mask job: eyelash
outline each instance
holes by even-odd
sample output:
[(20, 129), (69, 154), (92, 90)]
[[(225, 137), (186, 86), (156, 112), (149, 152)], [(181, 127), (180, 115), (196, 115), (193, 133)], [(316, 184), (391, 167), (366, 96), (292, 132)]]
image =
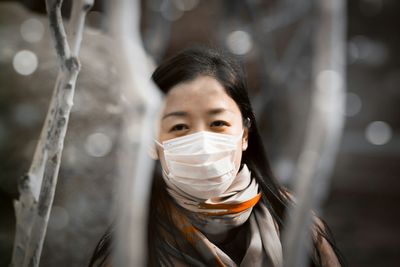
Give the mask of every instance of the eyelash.
[(222, 123), (222, 125), (218, 126), (215, 127), (229, 126), (230, 125), (226, 122), (221, 120), (216, 121), (212, 122), (211, 127), (212, 125), (212, 124), (217, 123)]
[(180, 131), (183, 129), (177, 129), (178, 127), (185, 126), (187, 128), (188, 128), (187, 125), (183, 124), (176, 124), (178, 125), (174, 125), (170, 130), (170, 132), (175, 131)]
[[(177, 129), (181, 127), (186, 127), (185, 131), (189, 127), (185, 124), (176, 124), (178, 125), (174, 125), (170, 130), (170, 132), (177, 131), (181, 131), (185, 129)], [(210, 126), (211, 127), (213, 127), (213, 124), (218, 123), (222, 123), (222, 125), (214, 126), (215, 127), (221, 127), (228, 126), (230, 125), (226, 122), (221, 120), (216, 120), (218, 121), (213, 121)]]

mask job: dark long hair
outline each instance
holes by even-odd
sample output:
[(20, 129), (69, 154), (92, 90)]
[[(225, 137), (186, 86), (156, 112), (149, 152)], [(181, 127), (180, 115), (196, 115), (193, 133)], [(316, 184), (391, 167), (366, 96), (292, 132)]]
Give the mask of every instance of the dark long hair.
[[(171, 88), (180, 83), (190, 81), (201, 75), (211, 76), (220, 82), (230, 97), (236, 102), (244, 119), (244, 124), (249, 128), (248, 147), (243, 153), (241, 162), (246, 164), (260, 186), (262, 193), (262, 201), (267, 207), (281, 230), (284, 226), (283, 221), (286, 208), (291, 204), (291, 200), (277, 182), (273, 175), (257, 126), (248, 95), (245, 74), (242, 67), (234, 57), (224, 52), (207, 47), (198, 46), (184, 50), (163, 62), (153, 73), (152, 78), (159, 88), (166, 94)], [(166, 191), (160, 172), (161, 167), (158, 162), (154, 172), (148, 221), (148, 266), (159, 266), (161, 262), (165, 265), (172, 265), (165, 256), (170, 253), (162, 245), (164, 241), (160, 232), (162, 228), (172, 231), (178, 235), (179, 233), (173, 224), (171, 218), (164, 212), (158, 212), (165, 209), (164, 205), (169, 197)], [(88, 266), (94, 266), (93, 263), (108, 253), (111, 245), (111, 237), (109, 230), (99, 243)], [(335, 251), (337, 250), (327, 226), (318, 228), (318, 233), (327, 240)], [(312, 265), (317, 266), (321, 264), (318, 256), (311, 258)], [(341, 262), (342, 257), (338, 255)]]

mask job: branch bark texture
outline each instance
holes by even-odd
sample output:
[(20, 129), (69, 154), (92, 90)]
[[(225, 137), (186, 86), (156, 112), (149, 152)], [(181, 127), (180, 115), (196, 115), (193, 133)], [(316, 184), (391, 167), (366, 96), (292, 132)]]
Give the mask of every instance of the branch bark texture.
[[(93, 4), (93, 0), (84, 0), (74, 1), (70, 26), (70, 32), (68, 38), (64, 26), (61, 13), (62, 0), (46, 0), (46, 5), (51, 33), (56, 51), (59, 70), (49, 107), (39, 140), (37, 144), (30, 168), (27, 174), (21, 178), (19, 184), (20, 198), (14, 202), (17, 224), (11, 266), (38, 266), (40, 258), (56, 187), (64, 141), (70, 113), (72, 107), (76, 81), (80, 70), (78, 55), (82, 38), (85, 18), (87, 12)], [(72, 40), (72, 46), (69, 45), (68, 39)]]

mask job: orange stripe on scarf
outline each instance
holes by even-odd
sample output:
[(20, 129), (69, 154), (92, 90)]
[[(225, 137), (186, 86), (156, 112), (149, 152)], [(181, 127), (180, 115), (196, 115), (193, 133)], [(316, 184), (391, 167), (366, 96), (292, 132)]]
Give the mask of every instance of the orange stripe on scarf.
[[(256, 205), (260, 199), (261, 197), (261, 193), (258, 193), (256, 196), (251, 199), (241, 203), (233, 204), (216, 204), (200, 203), (199, 206), (201, 209), (210, 210), (216, 210), (211, 212), (206, 211), (201, 213), (205, 215), (225, 215), (239, 213), (248, 209)], [(222, 211), (217, 211), (220, 210)]]
[[(172, 218), (174, 223), (180, 231), (187, 242), (193, 246), (200, 254), (204, 255), (204, 251), (201, 250), (204, 250), (204, 246), (208, 246), (203, 239), (202, 241), (202, 234), (194, 226), (190, 224), (189, 220), (171, 204), (169, 206), (169, 211), (171, 212)], [(221, 267), (227, 267), (217, 254), (213, 251), (212, 247), (209, 247), (210, 255), (214, 256), (211, 260), (214, 266)], [(174, 240), (175, 238), (171, 236), (171, 233), (164, 233), (170, 238), (168, 239)], [(205, 259), (209, 259), (209, 257), (204, 257)]]

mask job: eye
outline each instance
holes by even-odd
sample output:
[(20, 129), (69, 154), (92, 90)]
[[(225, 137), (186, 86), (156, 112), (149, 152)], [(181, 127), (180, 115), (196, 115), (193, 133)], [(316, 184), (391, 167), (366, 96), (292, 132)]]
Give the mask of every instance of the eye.
[(169, 131), (169, 132), (176, 131), (180, 131), (188, 129), (188, 126), (184, 124), (177, 124), (173, 126)]
[(213, 127), (219, 127), (228, 126), (230, 125), (226, 122), (221, 120), (217, 120), (217, 121), (212, 122), (210, 126)]

